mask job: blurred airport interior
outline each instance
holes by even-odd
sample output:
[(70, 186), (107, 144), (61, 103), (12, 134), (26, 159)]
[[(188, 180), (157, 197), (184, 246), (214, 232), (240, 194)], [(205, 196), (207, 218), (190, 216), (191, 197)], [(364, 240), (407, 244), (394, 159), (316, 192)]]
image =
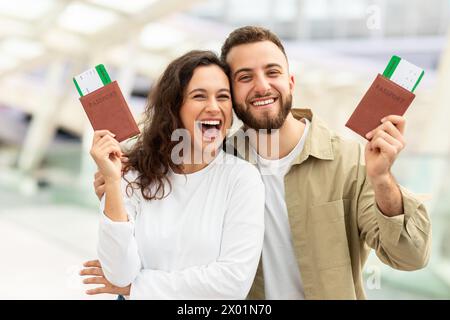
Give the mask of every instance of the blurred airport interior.
[(83, 261), (95, 258), (98, 214), (98, 202), (92, 188), (95, 165), (88, 152), (91, 144), (92, 130), (79, 101), (72, 77), (100, 63), (104, 64), (113, 80), (117, 80), (136, 118), (140, 117), (150, 87), (171, 60), (191, 49), (210, 49), (218, 52), (226, 36), (236, 27), (253, 24), (268, 27), (283, 39), (290, 62), (290, 68), (296, 79), (295, 108), (308, 107), (344, 137), (365, 142), (343, 126), (377, 74), (382, 73), (391, 56), (395, 54), (425, 69), (425, 76), (415, 92), (417, 96), (407, 113), (406, 146), (393, 170), (400, 183), (413, 191), (426, 197), (433, 228), (433, 247), (430, 263), (424, 270), (401, 273), (383, 265), (372, 255), (366, 266), (366, 291), (370, 299), (450, 299), (450, 125), (450, 0), (188, 0), (0, 0), (0, 299), (113, 299), (112, 295), (88, 297), (77, 273)]

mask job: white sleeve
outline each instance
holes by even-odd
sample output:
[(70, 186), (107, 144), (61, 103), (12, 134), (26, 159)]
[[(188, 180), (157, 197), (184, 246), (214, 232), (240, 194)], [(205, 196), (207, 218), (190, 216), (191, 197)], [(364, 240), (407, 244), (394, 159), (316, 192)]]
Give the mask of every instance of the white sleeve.
[[(139, 205), (138, 194), (141, 189), (135, 189), (130, 197), (126, 193), (126, 188), (127, 182), (122, 178), (122, 192), (124, 199), (125, 209), (128, 215), (129, 222), (116, 222), (111, 220), (104, 214), (105, 200), (105, 195), (102, 197), (100, 207), (100, 215), (99, 234), (97, 250), (99, 260), (101, 264), (106, 279), (116, 286), (120, 287), (124, 287), (132, 283), (141, 268), (141, 263), (134, 235), (134, 221), (139, 209)], [(130, 175), (126, 178), (130, 181)]]
[(252, 284), (260, 257), (264, 234), (264, 209), (265, 193), (264, 186), (258, 171), (250, 166), (242, 168), (247, 171), (237, 182), (232, 190), (229, 203), (224, 220), (222, 233), (220, 253), (216, 260), (207, 265), (190, 267), (183, 270), (169, 272), (160, 270), (142, 269), (131, 285), (130, 299), (245, 299)]

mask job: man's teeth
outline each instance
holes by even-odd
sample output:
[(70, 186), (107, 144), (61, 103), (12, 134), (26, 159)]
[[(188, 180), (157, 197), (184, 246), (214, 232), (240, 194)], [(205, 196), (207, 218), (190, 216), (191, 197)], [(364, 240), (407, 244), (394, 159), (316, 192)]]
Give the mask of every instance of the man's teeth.
[(262, 106), (270, 104), (274, 102), (276, 100), (272, 99), (267, 99), (269, 100), (265, 100), (253, 102), (253, 105), (258, 106)]
[(218, 120), (211, 120), (207, 121), (201, 121), (201, 124), (210, 125), (219, 125), (220, 123), (220, 121)]

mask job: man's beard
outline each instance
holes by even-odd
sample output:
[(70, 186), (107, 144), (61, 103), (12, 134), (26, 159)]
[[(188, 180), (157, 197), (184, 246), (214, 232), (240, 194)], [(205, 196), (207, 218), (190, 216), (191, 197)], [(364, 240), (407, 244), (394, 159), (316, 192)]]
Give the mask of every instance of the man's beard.
[(280, 109), (277, 115), (271, 117), (268, 111), (266, 114), (262, 114), (260, 118), (256, 118), (252, 113), (250, 109), (246, 110), (242, 104), (235, 103), (235, 107), (234, 110), (238, 118), (249, 128), (257, 130), (263, 129), (272, 130), (281, 128), (292, 107), (292, 96), (290, 93), (286, 98), (285, 102), (280, 96)]

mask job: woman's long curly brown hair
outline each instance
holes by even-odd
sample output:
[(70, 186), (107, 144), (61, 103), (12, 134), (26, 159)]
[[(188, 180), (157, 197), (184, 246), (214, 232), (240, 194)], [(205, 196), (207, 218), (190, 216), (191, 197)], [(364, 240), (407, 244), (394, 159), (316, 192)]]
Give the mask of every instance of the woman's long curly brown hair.
[[(226, 66), (213, 51), (194, 50), (183, 55), (170, 63), (154, 87), (150, 90), (143, 120), (143, 129), (136, 142), (127, 155), (129, 159), (125, 167), (124, 174), (131, 168), (139, 172), (138, 178), (132, 182), (128, 181), (127, 192), (129, 187), (136, 189), (140, 188), (143, 197), (147, 200), (162, 199), (170, 193), (172, 187), (167, 175), (170, 168), (177, 171), (182, 169), (182, 165), (175, 164), (171, 159), (172, 150), (177, 143), (176, 141), (171, 141), (171, 136), (174, 130), (183, 128), (180, 116), (180, 110), (184, 100), (185, 91), (193, 75), (195, 69), (200, 66), (218, 65), (226, 73)], [(169, 184), (169, 192), (165, 191), (165, 182)]]

